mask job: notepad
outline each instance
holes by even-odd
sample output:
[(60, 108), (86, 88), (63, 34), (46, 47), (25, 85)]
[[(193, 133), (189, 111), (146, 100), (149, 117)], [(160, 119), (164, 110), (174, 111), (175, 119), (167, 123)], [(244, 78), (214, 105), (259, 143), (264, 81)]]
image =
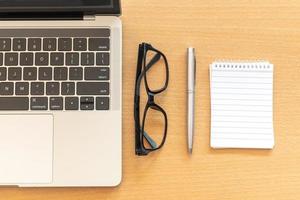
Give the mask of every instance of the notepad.
[(269, 149), (273, 148), (274, 144), (273, 115), (273, 65), (268, 62), (213, 62), (210, 67), (210, 79), (211, 101), (211, 142), (210, 144), (212, 148), (250, 148)]

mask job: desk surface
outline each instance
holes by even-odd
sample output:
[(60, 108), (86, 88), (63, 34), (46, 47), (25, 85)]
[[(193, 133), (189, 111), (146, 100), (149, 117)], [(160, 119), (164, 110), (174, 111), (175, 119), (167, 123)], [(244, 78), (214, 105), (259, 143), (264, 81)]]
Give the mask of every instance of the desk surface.
[[(26, 200), (54, 199), (58, 200), (123, 199), (184, 199), (245, 199), (300, 199), (300, 109), (298, 105), (300, 100), (300, 3), (295, 0), (288, 0), (284, 1), (272, 0), (263, 1), (257, 0), (226, 0), (207, 0), (203, 1), (189, 0), (181, 1), (163, 0), (123, 0), (124, 45), (124, 116), (123, 138), (124, 136), (123, 182), (119, 187), (111, 189), (16, 189), (4, 188), (0, 189), (0, 199)], [(210, 107), (209, 100), (209, 79), (208, 66), (214, 59), (267, 59), (275, 65), (274, 106), (274, 120), (276, 145), (274, 151), (244, 150), (214, 150), (209, 147)], [(137, 158), (134, 154), (133, 93), (137, 51), (137, 44), (142, 41), (147, 41), (163, 51), (167, 56), (170, 63), (171, 80), (168, 91), (160, 97), (160, 102), (168, 112), (169, 120), (169, 133), (166, 144), (162, 150), (147, 157)], [(198, 67), (196, 131), (193, 156), (188, 156), (186, 142), (186, 48), (191, 45), (197, 48)]]

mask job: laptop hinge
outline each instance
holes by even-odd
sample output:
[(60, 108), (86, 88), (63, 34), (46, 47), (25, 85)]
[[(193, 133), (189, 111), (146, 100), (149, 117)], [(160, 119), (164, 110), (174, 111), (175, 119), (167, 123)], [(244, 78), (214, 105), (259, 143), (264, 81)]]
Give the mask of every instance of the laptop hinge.
[(95, 15), (84, 15), (83, 18), (85, 21), (95, 21), (96, 18)]
[(59, 13), (45, 12), (39, 12), (29, 13), (23, 12), (25, 13), (19, 12), (15, 12), (17, 13), (0, 13), (0, 20), (7, 20), (7, 21), (11, 20), (15, 21), (24, 20), (28, 21), (29, 20), (82, 20), (85, 18), (84, 17), (83, 13), (75, 12), (63, 12)]

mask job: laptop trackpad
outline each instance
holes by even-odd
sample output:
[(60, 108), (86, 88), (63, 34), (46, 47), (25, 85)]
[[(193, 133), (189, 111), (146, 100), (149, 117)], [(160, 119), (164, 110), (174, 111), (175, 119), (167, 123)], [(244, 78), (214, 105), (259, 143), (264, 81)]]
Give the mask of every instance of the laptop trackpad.
[(53, 144), (53, 115), (0, 115), (0, 185), (13, 185), (31, 183), (51, 183), (52, 181)]

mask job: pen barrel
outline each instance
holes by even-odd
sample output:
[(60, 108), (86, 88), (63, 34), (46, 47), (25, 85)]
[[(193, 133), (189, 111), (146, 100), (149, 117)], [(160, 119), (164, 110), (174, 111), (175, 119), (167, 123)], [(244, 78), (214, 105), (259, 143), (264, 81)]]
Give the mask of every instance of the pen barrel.
[(187, 58), (188, 62), (187, 64), (188, 68), (188, 72), (187, 83), (188, 81), (187, 88), (187, 105), (188, 109), (187, 118), (187, 122), (188, 140), (188, 148), (191, 154), (193, 146), (194, 128), (194, 122), (195, 96), (195, 87), (196, 69), (195, 48), (188, 48), (188, 54)]
[(195, 100), (194, 96), (194, 92), (188, 92), (188, 113), (187, 122), (188, 140), (188, 147), (190, 152), (193, 146), (194, 128), (194, 110)]

